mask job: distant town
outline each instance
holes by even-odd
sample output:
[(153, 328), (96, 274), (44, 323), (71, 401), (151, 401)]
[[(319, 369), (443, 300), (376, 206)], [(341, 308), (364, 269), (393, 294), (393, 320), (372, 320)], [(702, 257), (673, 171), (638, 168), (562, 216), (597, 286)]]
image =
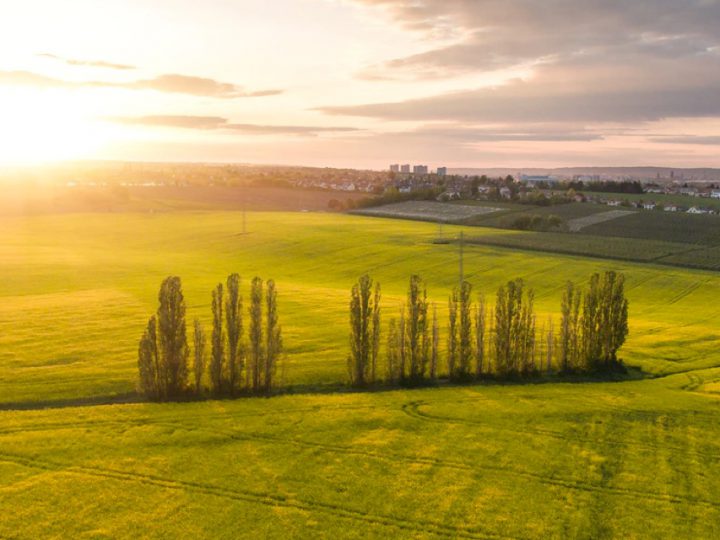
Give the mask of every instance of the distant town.
[[(0, 171), (0, 181), (6, 186), (22, 182), (26, 185), (77, 188), (109, 187), (114, 189), (133, 188), (209, 186), (228, 187), (255, 186), (318, 190), (338, 193), (330, 204), (332, 210), (350, 209), (358, 205), (370, 205), (414, 199), (445, 201), (484, 200), (514, 202), (541, 206), (574, 202), (669, 212), (684, 212), (692, 214), (720, 214), (720, 169), (668, 169), (648, 167), (633, 168), (537, 169), (512, 171), (508, 169), (453, 169), (443, 165), (432, 168), (425, 164), (394, 163), (384, 171), (263, 165), (90, 162), (81, 162), (27, 169), (7, 169)], [(352, 200), (343, 194), (353, 194)]]

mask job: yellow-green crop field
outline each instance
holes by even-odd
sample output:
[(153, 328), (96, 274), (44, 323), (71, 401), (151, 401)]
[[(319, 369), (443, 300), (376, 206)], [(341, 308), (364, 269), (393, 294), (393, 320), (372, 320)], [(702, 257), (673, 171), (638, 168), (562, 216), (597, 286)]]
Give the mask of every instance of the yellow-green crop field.
[[(491, 246), (466, 246), (464, 268), (477, 293), (489, 296), (506, 280), (520, 276), (535, 291), (538, 322), (558, 313), (561, 291), (567, 279), (583, 282), (592, 272), (613, 269), (626, 273), (631, 333), (621, 355), (626, 364), (640, 368), (645, 377), (618, 382), (568, 382), (550, 379), (523, 384), (499, 384), (360, 392), (342, 391), (348, 343), (347, 307), (349, 286), (365, 271), (382, 283), (384, 317), (396, 313), (411, 273), (422, 274), (441, 313), (458, 275), (457, 245), (433, 244), (436, 224), (314, 213), (250, 213), (244, 236), (240, 212), (183, 212), (162, 214), (77, 214), (0, 218), (0, 538), (500, 538), (720, 538), (720, 367), (720, 273), (523, 251)], [(245, 293), (253, 275), (276, 279), (286, 352), (280, 381), (293, 392), (270, 398), (164, 404), (143, 403), (134, 398), (137, 342), (156, 301), (159, 282), (169, 274), (182, 276), (190, 319), (197, 316), (209, 327), (211, 287), (236, 270), (244, 279)], [(520, 235), (525, 233), (486, 229), (484, 235)], [(454, 235), (460, 228), (445, 227), (445, 235)]]

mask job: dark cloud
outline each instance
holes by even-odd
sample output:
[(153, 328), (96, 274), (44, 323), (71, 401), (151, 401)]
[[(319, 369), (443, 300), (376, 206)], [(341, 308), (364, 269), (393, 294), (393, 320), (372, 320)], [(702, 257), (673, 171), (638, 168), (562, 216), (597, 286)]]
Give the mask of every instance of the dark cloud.
[(400, 102), (382, 103), (354, 106), (337, 106), (320, 108), (323, 112), (338, 115), (373, 117), (394, 120), (450, 120), (488, 122), (622, 122), (659, 120), (670, 117), (697, 117), (720, 116), (720, 84), (705, 88), (613, 90), (602, 90), (564, 91), (562, 86), (536, 86), (531, 82), (519, 82), (499, 88), (474, 90)]
[(487, 46), (484, 56), (500, 54), (510, 58), (533, 58), (596, 46), (640, 42), (651, 42), (659, 38), (689, 38), (697, 42), (707, 41), (717, 43), (717, 30), (720, 25), (720, 4), (715, 0), (635, 0), (628, 2), (616, 0), (500, 0), (355, 0), (363, 4), (384, 7), (401, 24), (413, 29), (424, 30), (453, 29), (455, 35), (471, 34), (470, 43)]
[(355, 0), (361, 3), (383, 7), (400, 23), (407, 27), (429, 32), (455, 28), (456, 43), (406, 57), (392, 59), (379, 66), (370, 66), (359, 74), (366, 79), (428, 79), (522, 67), (532, 69), (532, 75), (525, 81), (516, 80), (495, 88), (469, 89), (453, 93), (391, 103), (374, 103), (357, 106), (321, 108), (327, 113), (399, 120), (452, 120), (460, 122), (636, 122), (678, 117), (720, 116), (720, 31), (720, 0), (544, 0)]
[(117, 123), (161, 127), (220, 130), (227, 130), (254, 135), (274, 135), (279, 134), (305, 136), (313, 136), (326, 132), (350, 132), (361, 131), (357, 128), (349, 127), (325, 126), (275, 125), (251, 124), (230, 123), (227, 118), (212, 116), (173, 115), (149, 115), (151, 116), (127, 117), (111, 117), (107, 120)]
[(43, 53), (36, 56), (55, 60), (69, 65), (111, 69), (116, 70), (132, 70), (137, 68), (131, 65), (115, 63), (99, 60), (82, 60), (65, 58), (51, 53)]
[(418, 69), (422, 72), (432, 67), (448, 70), (484, 71), (534, 63), (541, 59), (548, 62), (562, 61), (574, 56), (603, 56), (611, 65), (618, 55), (632, 54), (653, 57), (679, 58), (705, 53), (720, 44), (720, 3), (715, 0), (634, 0), (630, 3), (613, 0), (472, 0), (355, 0), (361, 3), (386, 7), (401, 24), (420, 29), (453, 26), (456, 34), (464, 37), (457, 43), (411, 56), (388, 61), (383, 67), (390, 71), (401, 69)]
[(220, 82), (212, 79), (178, 74), (168, 74), (149, 79), (124, 82), (96, 81), (87, 81), (77, 82), (48, 77), (40, 74), (24, 71), (0, 71), (0, 85), (6, 85), (73, 88), (89, 87), (110, 88), (121, 88), (135, 90), (152, 90), (167, 93), (177, 93), (196, 96), (229, 99), (247, 97), (254, 97), (269, 96), (279, 94), (284, 91), (277, 89), (254, 91), (248, 91), (242, 87), (234, 84)]

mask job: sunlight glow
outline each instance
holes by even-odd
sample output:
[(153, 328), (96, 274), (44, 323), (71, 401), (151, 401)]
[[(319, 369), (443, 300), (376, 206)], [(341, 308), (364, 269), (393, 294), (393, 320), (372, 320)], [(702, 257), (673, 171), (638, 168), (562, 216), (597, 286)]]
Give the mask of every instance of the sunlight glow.
[(87, 101), (89, 94), (76, 95), (60, 90), (40, 90), (30, 91), (25, 88), (1, 88), (0, 93), (0, 163), (29, 164), (90, 157), (101, 148), (108, 139), (112, 126), (98, 122), (87, 115), (88, 110), (99, 104)]

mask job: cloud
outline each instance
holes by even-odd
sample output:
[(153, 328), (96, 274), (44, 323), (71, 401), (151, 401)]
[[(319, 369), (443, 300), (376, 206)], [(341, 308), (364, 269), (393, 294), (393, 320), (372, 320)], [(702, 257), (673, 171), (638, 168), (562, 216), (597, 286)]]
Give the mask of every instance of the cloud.
[(309, 126), (287, 125), (268, 125), (246, 124), (227, 124), (225, 128), (248, 134), (262, 135), (269, 134), (315, 135), (326, 132), (353, 132), (362, 131), (358, 128), (338, 126)]
[(65, 58), (51, 53), (41, 53), (36, 56), (55, 60), (73, 66), (81, 66), (103, 68), (117, 70), (132, 70), (137, 68), (131, 65), (115, 63), (99, 60), (82, 60)]
[[(130, 83), (122, 83), (117, 86), (139, 89), (149, 89), (162, 92), (173, 93), (180, 93), (198, 96), (225, 98), (254, 97), (275, 95), (282, 93), (282, 90), (268, 90), (249, 92), (243, 88), (234, 84), (220, 82), (212, 79), (178, 74), (166, 74), (151, 79), (134, 81)], [(96, 86), (101, 86), (107, 83), (90, 83)]]
[(484, 142), (545, 142), (594, 141), (604, 139), (604, 135), (597, 131), (587, 130), (581, 127), (562, 125), (534, 125), (518, 127), (512, 126), (475, 126), (455, 125), (425, 126), (409, 131), (393, 133), (396, 138), (426, 138), (441, 141), (465, 144)]
[(284, 90), (274, 89), (255, 91), (249, 91), (238, 85), (217, 81), (213, 79), (177, 74), (166, 74), (154, 78), (124, 82), (96, 81), (71, 81), (49, 77), (36, 73), (24, 71), (0, 71), (0, 85), (31, 86), (46, 88), (79, 88), (86, 87), (109, 88), (121, 88), (133, 90), (151, 90), (166, 93), (177, 93), (196, 96), (229, 99), (237, 98), (270, 96), (280, 94)]
[(433, 79), (487, 73), (500, 70), (523, 70), (525, 80), (510, 80), (495, 88), (468, 88), (452, 93), (407, 100), (320, 108), (328, 114), (375, 117), (391, 120), (452, 120), (460, 122), (639, 122), (680, 117), (720, 116), (720, 51), (720, 0), (634, 0), (628, 3), (603, 0), (385, 0), (355, 0), (360, 3), (381, 7), (397, 22), (413, 30), (430, 33), (450, 27), (455, 29), (456, 42), (433, 47), (418, 54), (392, 59), (360, 71), (359, 76), (366, 79)]
[(649, 141), (657, 143), (681, 144), (698, 145), (715, 145), (720, 146), (720, 136), (707, 136), (685, 135), (679, 136), (657, 136), (648, 138)]
[(381, 103), (353, 106), (334, 106), (319, 108), (323, 112), (335, 115), (372, 117), (390, 120), (448, 120), (490, 122), (614, 122), (653, 121), (671, 117), (697, 117), (720, 116), (720, 84), (705, 88), (682, 89), (612, 90), (587, 90), (579, 92), (566, 92), (560, 87), (543, 86), (539, 88), (528, 82), (519, 82), (496, 89), (481, 89), (397, 102)]
[(227, 123), (227, 119), (221, 117), (211, 116), (170, 115), (147, 115), (149, 116), (129, 117), (110, 117), (106, 119), (112, 122), (131, 125), (140, 125), (162, 127), (186, 128), (195, 129), (217, 129), (222, 127)]
[(690, 40), (695, 43), (712, 42), (717, 44), (717, 29), (720, 25), (720, 6), (716, 0), (635, 0), (628, 2), (600, 0), (493, 0), (354, 0), (362, 4), (381, 7), (397, 22), (408, 28), (425, 32), (452, 28), (454, 35), (464, 36), (463, 45), (482, 47), (479, 59), (468, 55), (456, 59), (473, 67), (496, 55), (518, 60), (565, 53), (597, 46), (643, 42), (651, 44), (656, 41), (682, 43)]
[(73, 83), (60, 80), (34, 73), (25, 71), (0, 71), (0, 85), (13, 86), (30, 86), (50, 88), (51, 87), (72, 87)]
[(228, 119), (222, 117), (210, 116), (176, 115), (149, 115), (151, 116), (127, 117), (110, 117), (106, 119), (116, 123), (162, 127), (215, 130), (224, 130), (253, 135), (275, 135), (279, 134), (305, 136), (312, 136), (328, 132), (355, 132), (360, 130), (354, 127), (322, 126), (279, 125), (229, 123)]

